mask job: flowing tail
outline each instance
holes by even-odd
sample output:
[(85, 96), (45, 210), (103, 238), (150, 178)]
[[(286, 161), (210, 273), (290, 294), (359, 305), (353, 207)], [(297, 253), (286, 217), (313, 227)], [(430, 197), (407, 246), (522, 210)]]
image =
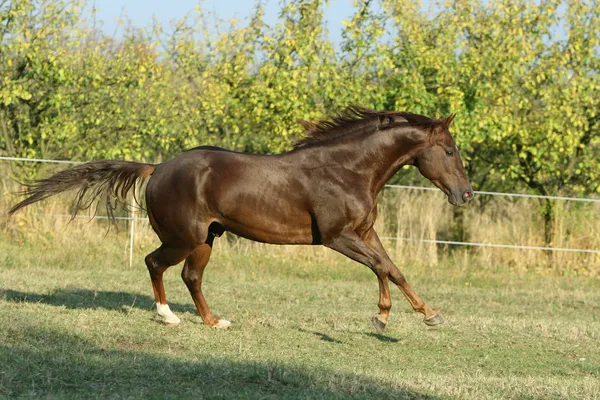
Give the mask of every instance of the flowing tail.
[(27, 189), (20, 193), (29, 197), (9, 209), (9, 214), (12, 214), (24, 207), (65, 191), (79, 189), (72, 203), (72, 215), (75, 216), (79, 210), (87, 209), (97, 200), (103, 196), (106, 198), (106, 210), (110, 220), (114, 220), (114, 211), (119, 204), (125, 205), (126, 195), (139, 179), (147, 178), (155, 171), (156, 165), (143, 163), (115, 160), (89, 162), (60, 172), (46, 179), (34, 180), (26, 185)]

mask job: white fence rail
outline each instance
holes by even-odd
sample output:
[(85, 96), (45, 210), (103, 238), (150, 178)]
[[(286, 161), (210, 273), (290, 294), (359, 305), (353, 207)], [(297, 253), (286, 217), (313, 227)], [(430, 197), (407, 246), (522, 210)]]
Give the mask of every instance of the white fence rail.
[[(423, 239), (392, 237), (381, 237), (385, 240), (400, 241), (414, 241), (426, 243), (432, 243), (444, 245), (450, 245), (480, 247), (503, 248), (525, 250), (534, 250), (558, 252), (589, 253), (596, 254), (600, 254), (600, 250), (592, 249), (563, 248), (553, 247), (532, 246), (488, 243), (466, 242), (428, 239)], [(581, 198), (557, 196), (549, 196), (514, 193), (493, 192), (481, 191), (474, 191), (475, 194), (484, 195), (541, 199), (547, 199), (561, 201), (568, 201), (600, 203), (600, 199), (590, 198)], [(129, 250), (129, 259), (131, 267), (133, 260), (133, 253), (135, 229), (135, 221), (143, 221), (147, 222), (148, 218), (135, 217), (133, 210), (130, 217), (114, 217), (118, 220), (125, 220), (130, 221)], [(78, 161), (37, 159), (0, 156), (0, 160), (9, 161), (34, 162), (43, 163), (68, 164), (74, 165), (84, 163)], [(385, 185), (386, 188), (397, 189), (431, 191), (437, 191), (440, 190), (436, 188), (402, 185)], [(62, 214), (35, 214), (38, 216), (46, 216), (72, 218), (72, 215)], [(107, 219), (110, 217), (102, 216), (77, 216), (74, 218), (101, 219)]]

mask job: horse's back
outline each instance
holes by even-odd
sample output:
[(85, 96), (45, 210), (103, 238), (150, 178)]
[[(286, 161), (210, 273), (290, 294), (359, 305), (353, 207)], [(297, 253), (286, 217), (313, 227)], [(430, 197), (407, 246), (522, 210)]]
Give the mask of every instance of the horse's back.
[(293, 164), (286, 157), (244, 154), (213, 147), (200, 147), (186, 152), (158, 167), (148, 184), (147, 191), (148, 209), (160, 229), (161, 221), (174, 221), (185, 226), (182, 230), (206, 228), (202, 225), (218, 222), (227, 230), (250, 239), (274, 243), (312, 243), (310, 207), (306, 182), (298, 178)]

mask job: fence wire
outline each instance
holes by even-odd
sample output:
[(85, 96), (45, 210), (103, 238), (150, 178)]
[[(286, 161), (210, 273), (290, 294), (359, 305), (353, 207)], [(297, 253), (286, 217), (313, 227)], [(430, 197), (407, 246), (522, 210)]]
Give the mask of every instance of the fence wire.
[(518, 245), (500, 244), (486, 243), (468, 242), (422, 239), (408, 238), (392, 237), (381, 237), (381, 239), (396, 241), (414, 241), (428, 243), (442, 244), (464, 246), (482, 247), (503, 248), (526, 250), (557, 251), (555, 252), (566, 252), (587, 253), (600, 254), (600, 250), (586, 249), (563, 248), (553, 247), (532, 246)]
[[(564, 201), (568, 201), (591, 202), (600, 203), (600, 199), (590, 198), (579, 198), (571, 197), (555, 196), (537, 195), (514, 193), (497, 192), (483, 191), (474, 191), (475, 194), (496, 196), (515, 197), (526, 198), (547, 199)], [(395, 188), (415, 190), (434, 191), (438, 191), (438, 188), (426, 187), (413, 186), (401, 185), (385, 185), (386, 188)]]

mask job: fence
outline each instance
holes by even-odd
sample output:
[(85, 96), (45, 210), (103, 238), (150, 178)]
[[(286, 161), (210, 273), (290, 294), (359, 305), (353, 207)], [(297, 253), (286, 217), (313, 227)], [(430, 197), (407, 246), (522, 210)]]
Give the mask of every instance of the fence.
[[(519, 245), (453, 241), (429, 239), (419, 239), (399, 237), (382, 237), (382, 239), (396, 241), (414, 241), (447, 245), (460, 246), (483, 247), (546, 251), (600, 254), (600, 250), (596, 249), (586, 249)], [(481, 195), (526, 198), (594, 203), (600, 203), (600, 199), (556, 196), (547, 196), (516, 193), (511, 193), (480, 191), (474, 191), (475, 194)], [(135, 208), (132, 206), (130, 217), (116, 217), (116, 219), (130, 221), (129, 240), (129, 261), (131, 267), (133, 260), (133, 250), (135, 238), (135, 221), (143, 221), (147, 222), (148, 218), (135, 217)], [(0, 160), (9, 161), (35, 162), (44, 163), (67, 164), (76, 165), (83, 162), (64, 160), (52, 160), (10, 157), (0, 157)], [(401, 185), (385, 185), (385, 188), (390, 189), (416, 190), (425, 191), (439, 191), (437, 188), (413, 186)], [(38, 216), (47, 216), (72, 218), (72, 215), (60, 214), (38, 214)], [(93, 219), (104, 219), (109, 218), (104, 216), (94, 216)], [(78, 216), (75, 218), (89, 218), (91, 217)]]

